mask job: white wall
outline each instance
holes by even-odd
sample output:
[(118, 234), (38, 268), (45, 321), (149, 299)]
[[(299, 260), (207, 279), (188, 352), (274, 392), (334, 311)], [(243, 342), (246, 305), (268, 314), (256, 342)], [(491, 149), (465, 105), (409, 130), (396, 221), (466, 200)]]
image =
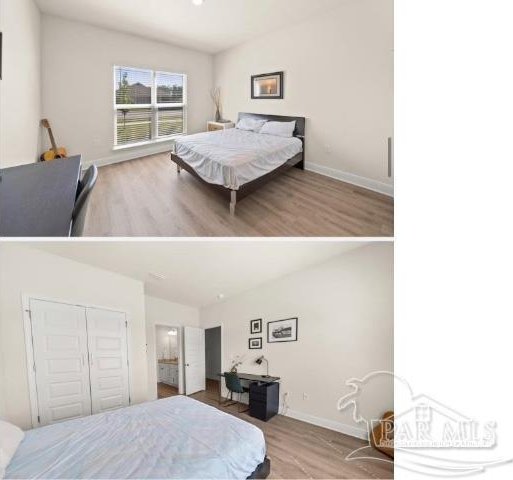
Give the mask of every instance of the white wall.
[(22, 307), (22, 294), (39, 296), (60, 301), (118, 309), (128, 313), (129, 327), (130, 371), (130, 387), (132, 403), (139, 403), (147, 400), (147, 371), (144, 292), (142, 283), (126, 277), (24, 246), (3, 243), (0, 247), (0, 343), (4, 364), (4, 414), (8, 420), (25, 429), (31, 427), (31, 420)]
[(16, 165), (35, 162), (40, 154), (41, 84), (40, 12), (33, 0), (0, 0), (0, 29), (3, 33), (3, 77), (0, 83), (0, 167), (4, 168)]
[[(199, 326), (199, 309), (175, 303), (158, 298), (146, 295), (145, 299), (146, 311), (147, 362), (148, 394), (149, 399), (157, 399), (157, 376), (156, 353), (155, 349), (156, 341), (156, 325), (163, 325), (179, 327), (186, 326), (191, 326), (195, 327)], [(180, 384), (183, 385), (183, 372), (180, 370)]]
[[(200, 310), (201, 326), (206, 328), (223, 322), (223, 370), (230, 368), (232, 359), (239, 355), (244, 356), (244, 362), (238, 371), (265, 374), (265, 364), (255, 365), (256, 358), (263, 354), (269, 361), (269, 373), (281, 377), (281, 398), (288, 391), (289, 415), (354, 435), (363, 435), (362, 425), (355, 424), (350, 411), (338, 412), (337, 405), (339, 398), (352, 391), (344, 383), (354, 377), (360, 378), (373, 371), (393, 370), (393, 244), (370, 244), (349, 252), (319, 265), (282, 278), (216, 305)], [(298, 329), (299, 337), (297, 342), (267, 344), (266, 335), (267, 321), (299, 317)], [(384, 412), (393, 408), (393, 385), (391, 379), (387, 379), (362, 407), (368, 418), (380, 418)], [(250, 319), (264, 318), (263, 334), (250, 337), (263, 336), (263, 350), (248, 350)]]
[(60, 144), (67, 147), (70, 154), (82, 154), (85, 161), (106, 162), (138, 157), (159, 151), (170, 150), (170, 143), (113, 151), (114, 122), (113, 117), (113, 65), (137, 67), (188, 74), (188, 129), (190, 133), (206, 130), (206, 122), (212, 117), (213, 107), (209, 95), (213, 79), (213, 56), (137, 37), (66, 20), (52, 16), (43, 15), (42, 29), (43, 59), (43, 112), (51, 121)]
[[(5, 397), (5, 381), (4, 362), (5, 364), (4, 357), (2, 350), (0, 350), (0, 419), (3, 419), (6, 414)], [(2, 322), (0, 321), (0, 339), (3, 338), (2, 326)], [(1, 320), (1, 316), (0, 319)]]
[[(392, 194), (392, 180), (388, 178), (387, 138), (393, 136), (393, 0), (344, 0), (339, 8), (300, 24), (281, 30), (222, 53), (215, 57), (215, 83), (222, 88), (224, 117), (234, 120), (240, 111), (307, 117), (306, 164), (307, 168), (386, 193)], [(251, 75), (285, 70), (285, 100), (251, 100), (250, 83)]]

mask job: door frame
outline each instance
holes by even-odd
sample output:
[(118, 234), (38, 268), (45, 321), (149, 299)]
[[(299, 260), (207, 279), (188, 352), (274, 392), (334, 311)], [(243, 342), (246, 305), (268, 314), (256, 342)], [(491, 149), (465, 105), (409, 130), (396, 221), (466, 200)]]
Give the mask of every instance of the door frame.
[[(183, 326), (178, 326), (166, 324), (155, 323), (153, 326), (154, 343), (154, 347), (155, 357), (158, 357), (156, 356), (157, 344), (157, 328), (161, 327), (169, 329), (176, 329), (178, 333), (177, 332), (178, 355), (178, 371), (179, 375), (178, 382), (178, 389), (179, 395), (184, 395), (184, 390), (185, 380), (183, 364)], [(156, 371), (156, 381), (158, 385), (158, 368)], [(158, 360), (159, 359), (155, 358), (155, 362), (156, 360), (158, 366)], [(158, 393), (157, 396), (158, 399)]]
[(27, 375), (29, 390), (29, 396), (31, 411), (31, 422), (32, 428), (39, 428), (40, 424), (38, 419), (39, 415), (39, 407), (37, 395), (33, 341), (31, 316), (30, 307), (30, 301), (35, 300), (85, 308), (92, 308), (115, 312), (124, 314), (127, 324), (127, 345), (129, 405), (131, 405), (131, 386), (130, 377), (131, 371), (130, 366), (130, 362), (132, 358), (132, 351), (130, 343), (131, 333), (131, 326), (130, 315), (125, 310), (80, 302), (76, 302), (37, 295), (27, 294), (23, 293), (21, 296), (22, 310), (24, 329), (25, 344), (27, 367)]

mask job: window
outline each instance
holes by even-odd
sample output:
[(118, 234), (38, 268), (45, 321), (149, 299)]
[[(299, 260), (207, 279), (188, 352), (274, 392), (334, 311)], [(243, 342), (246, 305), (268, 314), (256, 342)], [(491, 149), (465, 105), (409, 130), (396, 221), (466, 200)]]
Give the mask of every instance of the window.
[(177, 135), (186, 133), (186, 75), (123, 67), (114, 67), (115, 138), (114, 145), (119, 146), (133, 145), (158, 141)]

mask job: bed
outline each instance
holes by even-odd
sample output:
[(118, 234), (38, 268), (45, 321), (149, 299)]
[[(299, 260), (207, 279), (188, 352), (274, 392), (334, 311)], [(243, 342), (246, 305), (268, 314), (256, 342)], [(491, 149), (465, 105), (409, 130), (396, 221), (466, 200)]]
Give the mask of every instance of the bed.
[(161, 478), (193, 478), (225, 479), (266, 478), (270, 469), (270, 463), (266, 456), (265, 439), (260, 429), (240, 419), (205, 404), (184, 396), (177, 396), (52, 425), (28, 431), (7, 468), (6, 479), (30, 479), (34, 478), (51, 479), (74, 478), (78, 479)]
[(292, 138), (283, 138), (235, 129), (230, 129), (187, 136), (176, 140), (170, 159), (176, 164), (179, 173), (184, 169), (199, 179), (202, 183), (224, 195), (230, 201), (230, 212), (234, 215), (237, 202), (289, 169), (294, 167), (304, 170), (305, 131), (305, 118), (245, 113), (239, 113), (238, 121), (248, 119), (265, 120), (269, 122), (297, 122)]

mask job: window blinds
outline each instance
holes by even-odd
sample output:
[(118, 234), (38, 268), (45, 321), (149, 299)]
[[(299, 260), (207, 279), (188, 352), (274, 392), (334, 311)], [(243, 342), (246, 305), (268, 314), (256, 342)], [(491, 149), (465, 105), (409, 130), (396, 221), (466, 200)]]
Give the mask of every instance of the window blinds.
[(181, 134), (186, 132), (186, 75), (122, 67), (114, 67), (115, 81), (115, 145), (120, 146), (154, 141)]

